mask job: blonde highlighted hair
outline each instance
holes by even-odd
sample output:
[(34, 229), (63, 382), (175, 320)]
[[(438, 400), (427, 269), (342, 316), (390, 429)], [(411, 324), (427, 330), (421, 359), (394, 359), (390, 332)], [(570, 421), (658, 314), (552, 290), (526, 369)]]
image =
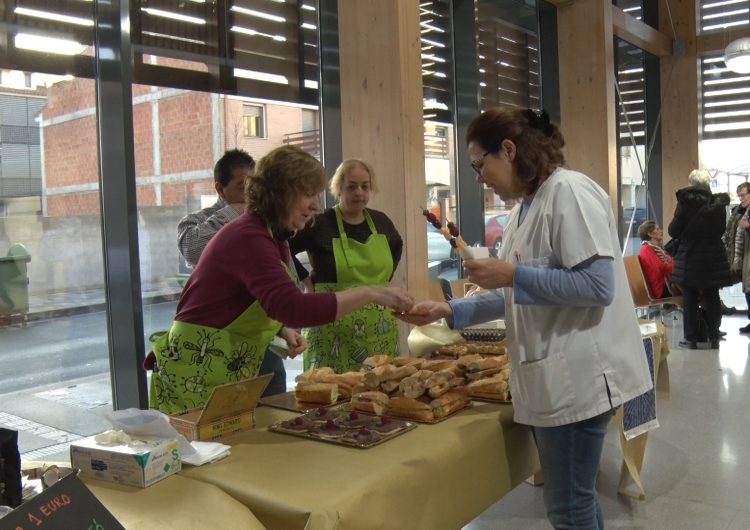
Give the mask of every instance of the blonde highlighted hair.
[(354, 169), (360, 168), (367, 172), (370, 178), (370, 190), (374, 192), (378, 191), (374, 170), (370, 164), (361, 159), (356, 158), (352, 158), (344, 161), (339, 165), (330, 181), (329, 188), (332, 196), (337, 200), (339, 199), (346, 175)]

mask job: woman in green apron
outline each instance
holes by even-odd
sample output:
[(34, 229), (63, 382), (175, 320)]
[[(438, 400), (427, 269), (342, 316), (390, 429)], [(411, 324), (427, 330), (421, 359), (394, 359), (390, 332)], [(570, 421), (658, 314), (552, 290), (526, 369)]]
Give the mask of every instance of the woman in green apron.
[[(338, 292), (357, 286), (388, 286), (402, 254), (403, 241), (390, 219), (382, 212), (367, 208), (371, 192), (377, 191), (372, 167), (362, 160), (352, 159), (343, 162), (336, 171), (330, 183), (331, 194), (337, 199), (337, 204), (316, 217), (315, 222), (290, 241), (293, 253), (307, 250), (312, 268), (311, 276), (316, 293)], [(331, 324), (309, 328), (303, 331), (309, 346), (304, 355), (304, 370), (324, 366), (333, 367), (338, 373), (358, 369), (364, 359), (375, 354), (399, 355), (398, 326), (390, 310), (379, 305), (370, 304)]]
[(177, 313), (170, 331), (159, 338), (147, 360), (147, 367), (153, 369), (150, 385), (150, 406), (166, 413), (175, 413), (204, 405), (215, 386), (256, 376), (264, 353), (274, 336), (278, 334), (287, 341), (291, 358), (306, 349), (306, 340), (294, 329), (326, 324), (371, 304), (379, 304), (403, 312), (413, 305), (413, 299), (401, 289), (382, 287), (357, 287), (332, 293), (303, 293), (298, 289), (287, 240), (310, 221), (319, 210), (319, 195), (325, 188), (326, 174), (315, 158), (296, 147), (284, 146), (274, 150), (259, 161), (256, 173), (250, 176), (246, 186), (247, 211), (222, 229), (207, 245), (178, 302)]

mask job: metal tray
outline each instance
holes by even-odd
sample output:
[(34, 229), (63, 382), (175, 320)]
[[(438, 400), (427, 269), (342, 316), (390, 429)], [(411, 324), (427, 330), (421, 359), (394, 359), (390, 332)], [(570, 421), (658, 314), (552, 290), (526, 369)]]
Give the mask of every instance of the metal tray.
[[(331, 439), (318, 436), (315, 432), (290, 430), (283, 427), (280, 422), (267, 427), (269, 431), (290, 435), (311, 440), (330, 443), (343, 446), (361, 449), (365, 449), (376, 446), (403, 434), (417, 427), (416, 423), (399, 419), (395, 419), (392, 421), (398, 421), (403, 423), (402, 429), (386, 434), (379, 433), (381, 437), (375, 441), (367, 443), (361, 442), (356, 442), (343, 438), (339, 438)], [(354, 433), (359, 427), (351, 429)], [(359, 413), (365, 416), (373, 416), (363, 413)]]
[(348, 402), (348, 399), (340, 398), (336, 403), (330, 404), (311, 403), (303, 402), (298, 402), (293, 391), (283, 393), (264, 397), (259, 400), (259, 405), (262, 405), (289, 411), (303, 413), (321, 407), (329, 407), (336, 406)]

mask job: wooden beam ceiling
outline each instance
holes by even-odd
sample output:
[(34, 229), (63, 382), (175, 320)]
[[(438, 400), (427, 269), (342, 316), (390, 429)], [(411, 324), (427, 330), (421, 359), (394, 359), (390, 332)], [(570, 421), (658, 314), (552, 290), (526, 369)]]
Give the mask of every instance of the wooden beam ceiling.
[(658, 57), (664, 57), (672, 54), (672, 39), (665, 34), (625, 13), (625, 12), (613, 5), (612, 12), (613, 31), (614, 35), (647, 52)]

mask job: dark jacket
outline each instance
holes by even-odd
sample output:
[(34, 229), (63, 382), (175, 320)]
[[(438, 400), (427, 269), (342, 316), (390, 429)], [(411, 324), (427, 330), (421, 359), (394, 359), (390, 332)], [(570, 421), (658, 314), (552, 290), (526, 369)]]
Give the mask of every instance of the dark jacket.
[(720, 288), (731, 284), (730, 273), (725, 248), (722, 242), (722, 236), (725, 230), (726, 216), (726, 207), (729, 203), (729, 195), (724, 193), (712, 195), (709, 189), (701, 186), (691, 186), (678, 190), (676, 194), (678, 203), (673, 218), (668, 227), (669, 236), (680, 239), (678, 250), (674, 258), (673, 281), (680, 285), (697, 288)]

